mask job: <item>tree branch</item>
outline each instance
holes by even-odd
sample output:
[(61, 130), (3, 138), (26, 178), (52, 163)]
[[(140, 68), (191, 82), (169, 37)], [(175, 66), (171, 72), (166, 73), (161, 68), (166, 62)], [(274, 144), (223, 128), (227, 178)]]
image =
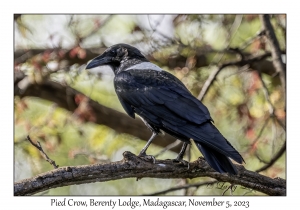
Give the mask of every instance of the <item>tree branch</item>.
[(260, 71), (258, 71), (259, 77), (262, 84), (262, 89), (265, 96), (267, 103), (268, 101), (269, 107), (269, 112), (271, 117), (274, 118), (283, 129), (286, 130), (286, 127), (283, 122), (281, 122), (275, 114), (275, 108), (271, 101), (269, 92), (267, 86), (264, 81), (263, 79)]
[(284, 153), (286, 150), (286, 142), (284, 142), (284, 143), (277, 153), (274, 156), (266, 165), (256, 170), (257, 173), (258, 171), (258, 173), (267, 169), (273, 165)]
[(146, 194), (145, 196), (154, 196), (162, 194), (166, 194), (166, 193), (175, 191), (184, 189), (188, 189), (193, 187), (198, 188), (202, 186), (209, 186), (214, 184), (218, 182), (216, 181), (206, 181), (208, 182), (204, 182), (193, 184), (188, 184), (176, 187), (168, 188), (170, 189), (165, 190), (150, 194)]
[(155, 164), (148, 162), (141, 158), (129, 152), (124, 152), (123, 155), (124, 156), (123, 160), (106, 164), (100, 164), (77, 166), (71, 166), (63, 167), (38, 175), (35, 177), (19, 181), (14, 184), (14, 195), (30, 195), (53, 188), (77, 184), (100, 182), (115, 180), (134, 177), (139, 179), (148, 177), (151, 178), (160, 178), (164, 179), (177, 178), (183, 178), (210, 177), (223, 182), (240, 185), (270, 195), (286, 195), (286, 182), (282, 179), (273, 179), (245, 169), (242, 165), (236, 165), (238, 171), (238, 175), (219, 174), (212, 169), (202, 157), (191, 163), (189, 169), (185, 166), (175, 163), (171, 160), (156, 160)]
[(22, 49), (16, 50), (14, 53), (14, 61), (15, 65), (17, 65), (25, 62), (29, 59), (30, 59), (39, 54), (46, 53), (44, 52), (59, 54), (64, 54), (64, 56), (62, 56), (57, 60), (67, 60), (69, 64), (74, 64), (76, 63), (80, 65), (85, 64), (90, 60), (94, 58), (100, 54), (104, 52), (105, 49), (92, 48), (86, 49), (85, 50), (86, 52), (85, 57), (80, 57), (72, 55), (72, 49), (52, 48), (54, 49), (29, 49), (31, 50)]
[(200, 93), (197, 98), (201, 101), (204, 97), (205, 95), (208, 91), (214, 81), (221, 70), (229, 66), (243, 66), (247, 64), (253, 65), (254, 65), (258, 62), (264, 60), (271, 55), (270, 53), (266, 53), (261, 55), (245, 59), (242, 59), (238, 61), (235, 61), (224, 63), (218, 67), (218, 68), (211, 72), (211, 73), (206, 81), (203, 86)]
[(282, 87), (283, 91), (284, 94), (286, 90), (285, 79), (285, 72), (286, 72), (284, 63), (283, 62), (281, 56), (281, 52), (278, 40), (277, 39), (274, 30), (270, 21), (270, 18), (268, 14), (263, 14), (265, 15), (260, 15), (260, 19), (261, 19), (263, 25), (263, 29), (265, 32), (265, 36), (269, 44), (273, 60), (273, 64), (275, 68), (277, 73), (279, 74)]
[(27, 136), (27, 140), (35, 147), (39, 150), (47, 162), (49, 162), (56, 170), (59, 166), (60, 165), (56, 165), (55, 161), (54, 161), (48, 157), (48, 156), (44, 151), (39, 141), (36, 142), (39, 144), (34, 143), (29, 136)]
[[(18, 82), (26, 77), (23, 74), (23, 77), (19, 76), (15, 82), (14, 95), (19, 95), (17, 96), (24, 97), (29, 96), (38, 97), (56, 103), (60, 107), (70, 111), (73, 113), (78, 106), (75, 101), (75, 96), (82, 93), (68, 86), (49, 80), (44, 82), (40, 84), (30, 84), (24, 91), (18, 87)], [(143, 140), (147, 140), (151, 136), (151, 132), (144, 124), (139, 118), (135, 119), (130, 118), (128, 115), (102, 105), (95, 101), (90, 98), (88, 102), (94, 113), (95, 119), (95, 123), (108, 126), (114, 130), (119, 133), (126, 133), (137, 137)], [(157, 136), (153, 142), (155, 144), (162, 147), (167, 147), (171, 143), (175, 141), (176, 139), (168, 134), (163, 135), (165, 136)], [(170, 149), (175, 152), (179, 152), (181, 144), (177, 146)]]

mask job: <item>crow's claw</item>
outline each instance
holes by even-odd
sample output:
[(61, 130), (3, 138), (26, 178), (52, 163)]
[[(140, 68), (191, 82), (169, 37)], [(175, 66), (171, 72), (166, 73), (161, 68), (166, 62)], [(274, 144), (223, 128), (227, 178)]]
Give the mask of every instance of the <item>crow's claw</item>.
[(181, 160), (177, 159), (173, 159), (171, 160), (175, 163), (181, 163), (183, 165), (188, 167), (189, 170), (190, 167), (189, 162), (182, 159)]
[(152, 161), (152, 162), (154, 165), (156, 160), (154, 156), (150, 155), (143, 154), (139, 154), (138, 156), (143, 159), (149, 162), (151, 159)]

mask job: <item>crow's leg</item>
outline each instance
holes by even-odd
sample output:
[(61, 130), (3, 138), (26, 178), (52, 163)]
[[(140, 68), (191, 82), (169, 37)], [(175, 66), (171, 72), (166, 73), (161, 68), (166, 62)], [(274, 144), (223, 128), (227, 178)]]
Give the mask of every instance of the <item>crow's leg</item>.
[(185, 152), (188, 145), (188, 143), (184, 142), (182, 147), (176, 159), (174, 160), (181, 161), (182, 160)]
[(144, 147), (141, 151), (138, 156), (141, 157), (147, 158), (148, 159), (152, 159), (153, 161), (154, 164), (155, 162), (155, 157), (151, 155), (146, 155), (146, 151), (155, 137), (159, 134), (155, 132), (153, 132), (152, 135)]
[(189, 170), (189, 162), (184, 160), (183, 159), (184, 154), (189, 143), (184, 142), (182, 147), (177, 157), (175, 157), (177, 158), (172, 161), (177, 162), (179, 162), (183, 164), (183, 165), (187, 165)]

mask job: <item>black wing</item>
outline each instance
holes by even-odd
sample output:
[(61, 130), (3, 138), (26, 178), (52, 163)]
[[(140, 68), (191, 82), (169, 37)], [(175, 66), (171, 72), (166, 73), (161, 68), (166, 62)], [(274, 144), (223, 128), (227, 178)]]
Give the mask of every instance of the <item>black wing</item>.
[(134, 112), (144, 117), (144, 112), (150, 113), (150, 115), (154, 115), (153, 118), (168, 118), (175, 116), (176, 119), (199, 124), (212, 120), (209, 113), (208, 109), (188, 91), (181, 81), (171, 74), (165, 71), (141, 70), (127, 70), (129, 71), (124, 71), (117, 74), (114, 81), (116, 92), (122, 105), (130, 117), (134, 117)]

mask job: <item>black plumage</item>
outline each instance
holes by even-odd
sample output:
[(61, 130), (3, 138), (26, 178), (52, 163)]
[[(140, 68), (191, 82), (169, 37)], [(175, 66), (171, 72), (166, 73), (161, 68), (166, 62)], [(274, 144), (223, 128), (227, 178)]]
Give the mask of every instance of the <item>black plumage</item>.
[(239, 163), (243, 163), (243, 158), (234, 148), (222, 135), (214, 125), (208, 109), (196, 98), (191, 94), (181, 81), (171, 74), (161, 69), (147, 60), (138, 49), (126, 44), (117, 44), (109, 48), (101, 55), (92, 60), (86, 67), (88, 69), (102, 65), (110, 65), (115, 73), (114, 84), (116, 93), (122, 105), (130, 117), (135, 118), (135, 114), (139, 115), (151, 130), (153, 134), (140, 154), (140, 156), (145, 156), (147, 148), (155, 137), (161, 130), (170, 134), (184, 142), (183, 147), (176, 160), (181, 161), (187, 145), (190, 144), (190, 139), (193, 139), (196, 145), (212, 168), (221, 173), (237, 174), (237, 170), (229, 159), (230, 158)]

